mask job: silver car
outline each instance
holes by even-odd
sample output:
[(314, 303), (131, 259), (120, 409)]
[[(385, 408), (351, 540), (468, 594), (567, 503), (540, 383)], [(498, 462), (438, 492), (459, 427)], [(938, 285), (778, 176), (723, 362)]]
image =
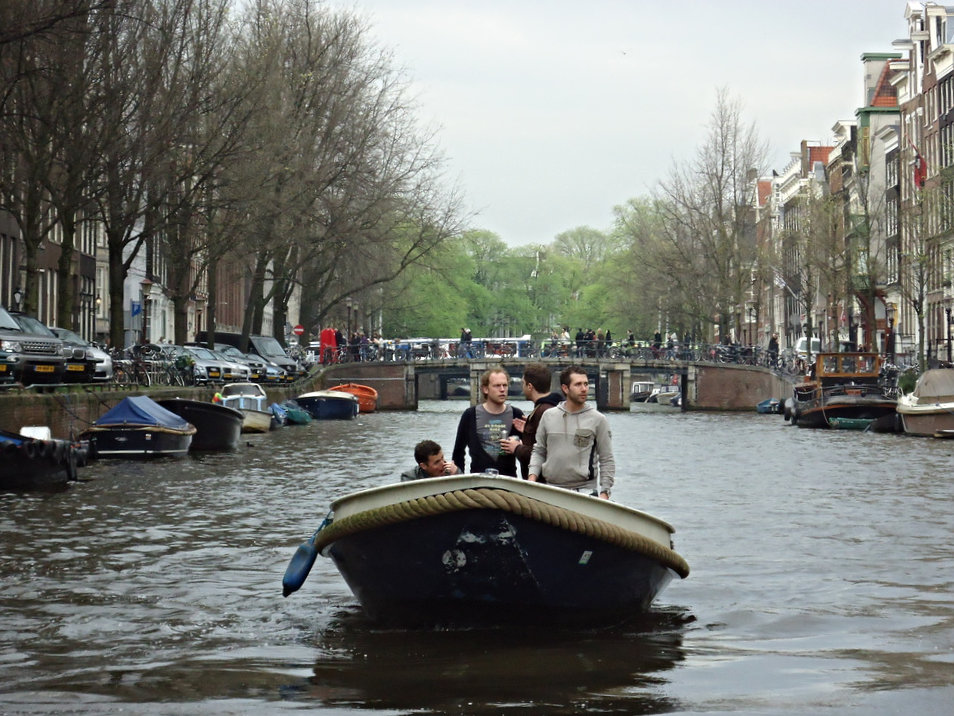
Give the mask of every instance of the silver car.
[(110, 381), (113, 376), (113, 369), (112, 360), (109, 354), (100, 348), (90, 343), (74, 332), (68, 329), (57, 327), (50, 327), (51, 331), (67, 345), (80, 346), (84, 348), (88, 357), (96, 362), (93, 378), (94, 381)]
[(225, 382), (248, 382), (250, 378), (250, 369), (248, 365), (238, 360), (232, 358), (217, 350), (208, 351), (221, 363), (223, 370), (222, 377)]
[(185, 346), (178, 349), (190, 356), (194, 362), (193, 365), (195, 384), (220, 383), (224, 381), (223, 375), (224, 371), (222, 363), (211, 351), (206, 348), (195, 346)]

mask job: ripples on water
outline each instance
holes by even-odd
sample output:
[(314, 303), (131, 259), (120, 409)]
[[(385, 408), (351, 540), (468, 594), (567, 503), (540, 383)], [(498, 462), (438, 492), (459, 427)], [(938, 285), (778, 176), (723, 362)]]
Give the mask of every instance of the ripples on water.
[(951, 442), (901, 436), (793, 429), (776, 416), (655, 411), (611, 415), (619, 472), (614, 498), (674, 523), (677, 549), (693, 567), (689, 579), (669, 585), (651, 614), (623, 628), (593, 632), (517, 629), (450, 631), (381, 630), (368, 624), (330, 560), (319, 559), (301, 591), (283, 600), (280, 579), (295, 546), (313, 532), (333, 497), (391, 481), (413, 463), (412, 445), (424, 437), (436, 438), (450, 454), (461, 402), (428, 402), (417, 413), (386, 413), (251, 436), (237, 453), (144, 463), (101, 461), (80, 472), (85, 481), (58, 495), (0, 494), (0, 575), (0, 712), (254, 713), (302, 709), (330, 713), (642, 713), (687, 711), (810, 712), (952, 712), (954, 660)]

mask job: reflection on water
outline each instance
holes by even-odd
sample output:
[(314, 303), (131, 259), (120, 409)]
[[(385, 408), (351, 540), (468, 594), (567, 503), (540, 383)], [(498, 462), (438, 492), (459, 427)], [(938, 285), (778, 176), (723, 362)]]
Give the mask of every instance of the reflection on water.
[(428, 402), (416, 413), (377, 413), (351, 422), (320, 422), (247, 438), (236, 453), (157, 462), (98, 462), (80, 473), (83, 481), (60, 494), (0, 494), (0, 712), (114, 711), (169, 713), (248, 712), (305, 707), (319, 712), (480, 713), (495, 710), (541, 713), (702, 711), (807, 712), (829, 709), (930, 712), (954, 697), (951, 518), (954, 483), (949, 477), (951, 443), (889, 435), (799, 430), (772, 416), (641, 411), (610, 415), (619, 470), (614, 498), (669, 521), (676, 527), (675, 545), (693, 568), (689, 579), (671, 583), (647, 618), (613, 630), (383, 630), (367, 622), (330, 560), (319, 559), (301, 592), (281, 598), (281, 575), (295, 547), (313, 532), (332, 499), (348, 492), (389, 482), (413, 463), (412, 444), (428, 436), (450, 451), (463, 402)]
[(673, 609), (659, 610), (619, 631), (593, 631), (514, 629), (459, 631), (418, 631), (410, 641), (407, 632), (369, 629), (363, 621), (344, 619), (317, 636), (322, 652), (315, 665), (309, 693), (328, 704), (403, 710), (419, 709), (422, 704), (439, 713), (495, 713), (502, 707), (509, 713), (538, 713), (543, 704), (560, 704), (567, 714), (592, 709), (604, 713), (662, 712), (673, 709), (669, 699), (657, 690), (668, 672), (682, 660), (681, 632), (685, 615)]

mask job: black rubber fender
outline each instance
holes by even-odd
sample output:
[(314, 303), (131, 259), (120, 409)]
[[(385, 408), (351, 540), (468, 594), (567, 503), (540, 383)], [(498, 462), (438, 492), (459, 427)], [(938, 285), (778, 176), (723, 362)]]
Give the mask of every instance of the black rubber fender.
[(31, 459), (31, 460), (36, 458), (38, 453), (37, 440), (27, 439), (22, 444), (22, 449), (27, 458)]

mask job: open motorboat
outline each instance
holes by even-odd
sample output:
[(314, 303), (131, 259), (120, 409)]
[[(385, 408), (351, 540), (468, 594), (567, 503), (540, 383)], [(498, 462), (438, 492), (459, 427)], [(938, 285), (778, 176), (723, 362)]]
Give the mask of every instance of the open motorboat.
[(225, 451), (235, 449), (239, 444), (244, 416), (241, 412), (233, 408), (211, 402), (200, 401), (176, 397), (160, 399), (156, 401), (160, 406), (180, 416), (196, 427), (196, 432), (190, 445), (190, 451)]
[(285, 411), (286, 415), (287, 424), (292, 425), (305, 425), (310, 423), (312, 419), (311, 414), (300, 406), (293, 399), (287, 399), (280, 404)]
[(320, 390), (306, 393), (296, 397), (295, 401), (302, 408), (308, 411), (317, 420), (352, 419), (358, 415), (360, 409), (358, 397), (352, 393), (338, 390)]
[(651, 381), (633, 381), (631, 387), (630, 402), (646, 402), (652, 393), (655, 387), (654, 383)]
[(170, 456), (181, 457), (188, 453), (196, 428), (185, 419), (161, 406), (147, 396), (128, 396), (99, 418), (78, 437), (90, 440), (90, 449), (93, 455), (100, 457), (123, 458)]
[(897, 412), (902, 422), (905, 433), (920, 436), (951, 437), (954, 433), (954, 368), (928, 369), (919, 377), (914, 389), (911, 393), (900, 396), (897, 402)]
[(793, 423), (801, 427), (824, 428), (834, 427), (832, 420), (851, 419), (851, 426), (860, 425), (859, 421), (867, 421), (862, 428), (877, 432), (894, 432), (896, 428), (896, 400), (888, 396), (881, 381), (881, 356), (876, 353), (819, 353), (815, 358), (815, 363), (809, 376), (793, 387), (793, 401), (789, 417)]
[(402, 482), (355, 493), (332, 502), (330, 514), (311, 538), (299, 547), (286, 571), (282, 589), (286, 596), (301, 587), (318, 553), (331, 558), (370, 618), (383, 622), (448, 624), (490, 621), (617, 623), (643, 613), (673, 577), (686, 578), (690, 567), (672, 548), (673, 527), (648, 514), (616, 503), (548, 485), (485, 473)]
[(330, 386), (328, 390), (339, 391), (350, 393), (358, 398), (359, 411), (363, 413), (375, 412), (377, 406), (378, 396), (377, 390), (370, 386), (354, 383), (348, 383), (339, 385)]
[(261, 433), (270, 432), (272, 421), (272, 413), (268, 406), (268, 399), (263, 387), (257, 383), (245, 382), (225, 384), (218, 393), (216, 402), (239, 411), (243, 414), (242, 433)]

